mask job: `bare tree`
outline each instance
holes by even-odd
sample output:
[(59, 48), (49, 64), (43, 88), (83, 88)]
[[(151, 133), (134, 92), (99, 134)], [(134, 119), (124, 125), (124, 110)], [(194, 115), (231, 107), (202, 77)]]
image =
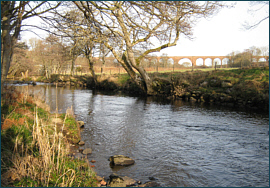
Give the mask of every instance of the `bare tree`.
[[(106, 48), (102, 42), (98, 42), (102, 40), (97, 40), (98, 35), (96, 35), (96, 31), (92, 23), (87, 22), (84, 17), (82, 12), (77, 9), (72, 8), (64, 11), (54, 11), (54, 17), (47, 19), (46, 17), (46, 23), (56, 30), (51, 32), (62, 37), (70, 46), (70, 53), (72, 60), (71, 73), (73, 73), (75, 60), (80, 55), (84, 55), (86, 58), (89, 64), (90, 71), (96, 84), (97, 81), (94, 69), (94, 54), (97, 54), (99, 49), (100, 56), (105, 56), (102, 54), (108, 54)], [(103, 58), (104, 62), (106, 60)]]
[(30, 41), (32, 48), (29, 52), (31, 59), (38, 68), (39, 66), (39, 73), (40, 73), (46, 76), (46, 78), (50, 78), (52, 73), (56, 74), (68, 63), (66, 62), (70, 62), (71, 57), (69, 55), (68, 50), (68, 46), (66, 46), (62, 43), (60, 38), (54, 35), (50, 34), (45, 40), (35, 39), (36, 40), (32, 39)]
[[(117, 60), (125, 69), (135, 83), (149, 95), (154, 94), (152, 87), (152, 80), (141, 65), (141, 60), (149, 54), (153, 52), (158, 52), (165, 48), (176, 45), (180, 37), (180, 34), (190, 37), (192, 33), (192, 25), (200, 18), (212, 15), (222, 6), (220, 2), (170, 1), (163, 2), (151, 1), (90, 1), (82, 2), (74, 1), (74, 3), (77, 7), (84, 15), (87, 21), (92, 24), (96, 31), (96, 35), (99, 35), (96, 40), (98, 42), (103, 42), (106, 47), (110, 50)], [(143, 51), (140, 56), (136, 57), (135, 52), (136, 50)]]
[(1, 85), (5, 81), (10, 65), (12, 58), (14, 47), (19, 37), (23, 25), (23, 21), (32, 17), (41, 15), (45, 13), (58, 7), (61, 2), (55, 2), (39, 1), (35, 2), (27, 1), (1, 1), (1, 43), (2, 47), (1, 56)]
[(29, 47), (24, 43), (26, 42), (17, 42), (14, 47), (14, 51), (12, 60), (8, 74), (8, 75), (17, 76), (21, 76), (22, 71), (23, 72), (30, 71), (32, 70), (32, 66), (31, 65), (30, 60), (27, 54), (28, 54), (28, 51)]
[[(81, 51), (79, 47), (78, 46), (78, 41), (81, 36), (80, 35), (82, 27), (83, 21), (83, 15), (78, 15), (81, 13), (73, 9), (69, 9), (61, 12), (56, 11), (56, 9), (53, 13), (53, 16), (49, 18), (45, 17), (44, 19), (46, 20), (47, 25), (51, 27), (50, 33), (54, 34), (56, 36), (60, 36), (65, 42), (69, 47), (69, 55), (71, 58), (71, 68), (70, 72), (72, 76), (74, 73), (74, 68), (75, 62), (78, 56), (81, 55)], [(54, 31), (51, 30), (54, 29)]]
[(251, 15), (255, 15), (259, 13), (258, 12), (266, 11), (264, 16), (254, 22), (246, 21), (243, 25), (244, 29), (246, 30), (250, 30), (254, 29), (260, 25), (263, 22), (269, 19), (269, 1), (251, 1), (249, 2), (250, 6), (250, 9), (248, 11)]

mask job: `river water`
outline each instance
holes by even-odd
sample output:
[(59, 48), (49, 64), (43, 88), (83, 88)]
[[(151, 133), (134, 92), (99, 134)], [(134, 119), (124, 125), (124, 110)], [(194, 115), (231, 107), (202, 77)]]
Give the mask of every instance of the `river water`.
[[(107, 177), (114, 172), (120, 175), (127, 176), (143, 182), (149, 181), (149, 177), (154, 177), (156, 182), (167, 187), (229, 187), (260, 187), (269, 187), (269, 114), (257, 111), (250, 111), (243, 109), (229, 108), (192, 102), (159, 100), (152, 97), (146, 97), (142, 98), (118, 94), (116, 95), (104, 94), (85, 89), (65, 88), (58, 88), (48, 85), (38, 85), (36, 86), (18, 86), (18, 87), (36, 95), (42, 96), (51, 107), (51, 111), (55, 113), (57, 97), (59, 112), (65, 112), (68, 107), (73, 107), (77, 119), (85, 122), (85, 127), (81, 134), (82, 140), (86, 143), (84, 147), (90, 147), (93, 151), (88, 160), (96, 159), (95, 170), (98, 175)], [(110, 156), (118, 154), (127, 155), (135, 160), (135, 164), (129, 167), (111, 168), (108, 160)]]

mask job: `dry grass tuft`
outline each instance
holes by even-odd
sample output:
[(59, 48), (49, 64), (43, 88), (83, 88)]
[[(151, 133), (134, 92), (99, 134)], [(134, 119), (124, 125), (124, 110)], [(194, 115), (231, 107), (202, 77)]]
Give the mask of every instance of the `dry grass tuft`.
[[(89, 167), (83, 171), (79, 168), (87, 161), (76, 161), (68, 157), (69, 147), (63, 134), (63, 130), (65, 129), (65, 121), (60, 125), (60, 132), (57, 123), (51, 124), (51, 116), (45, 116), (44, 111), (37, 107), (46, 104), (41, 102), (40, 102), (34, 108), (34, 112), (29, 110), (27, 105), (22, 107), (23, 104), (40, 101), (36, 98), (32, 98), (23, 94), (19, 94), (14, 90), (16, 95), (7, 98), (4, 102), (7, 105), (16, 103), (16, 107), (12, 106), (12, 110), (8, 105), (6, 108), (6, 116), (3, 120), (1, 134), (4, 135), (4, 144), (8, 144), (8, 148), (2, 146), (1, 150), (4, 149), (1, 158), (2, 163), (1, 168), (1, 186), (16, 186), (39, 187), (54, 187), (89, 186), (87, 187), (95, 186), (95, 172)], [(74, 112), (71, 106), (66, 112), (65, 119), (66, 120), (69, 116), (74, 116)], [(32, 117), (30, 122), (26, 120), (26, 116), (20, 114), (27, 114), (27, 117)], [(87, 180), (83, 181), (85, 177)], [(17, 96), (18, 98), (13, 98)]]

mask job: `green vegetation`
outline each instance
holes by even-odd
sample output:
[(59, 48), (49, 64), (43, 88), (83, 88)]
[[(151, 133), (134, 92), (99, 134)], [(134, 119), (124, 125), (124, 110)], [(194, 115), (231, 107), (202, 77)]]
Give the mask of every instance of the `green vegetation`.
[(125, 84), (127, 82), (129, 82), (127, 81), (131, 79), (130, 78), (128, 74), (127, 73), (119, 75), (118, 79), (118, 83), (121, 85)]
[[(258, 68), (232, 69), (222, 69), (207, 71), (196, 70), (194, 71), (178, 72), (156, 73), (149, 74), (153, 81), (153, 88), (155, 92), (155, 95), (163, 97), (170, 97), (187, 99), (189, 100), (193, 98), (197, 100), (201, 100), (207, 102), (221, 103), (225, 105), (230, 102), (233, 105), (255, 107), (264, 109), (268, 109), (269, 97), (269, 67), (256, 67)], [(140, 93), (139, 89), (129, 78), (127, 74), (118, 74), (107, 78), (103, 83), (106, 82), (100, 89), (113, 90), (122, 90), (131, 93)]]
[(67, 116), (67, 114), (64, 120), (65, 131), (66, 130), (68, 130), (68, 134), (67, 138), (70, 139), (68, 140), (75, 144), (76, 142), (77, 144), (80, 140), (80, 135), (79, 137), (80, 133), (78, 125), (77, 127), (77, 122), (75, 118), (71, 116)]
[(12, 88), (6, 88), (6, 97), (2, 98), (1, 109), (2, 113), (1, 134), (1, 185), (4, 186), (51, 187), (88, 187), (97, 186), (96, 174), (90, 166), (87, 160), (78, 160), (67, 157), (69, 145), (67, 141), (71, 140), (76, 143), (79, 137), (79, 133), (76, 120), (67, 113), (60, 116), (65, 122), (61, 125), (56, 125), (51, 122), (53, 115), (42, 108), (37, 106), (32, 97), (22, 95)]

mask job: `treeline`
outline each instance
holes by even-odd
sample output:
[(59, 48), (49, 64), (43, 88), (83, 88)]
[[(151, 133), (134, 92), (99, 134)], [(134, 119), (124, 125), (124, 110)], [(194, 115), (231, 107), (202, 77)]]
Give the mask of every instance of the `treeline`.
[(269, 66), (269, 48), (268, 46), (260, 47), (261, 48), (253, 46), (248, 49), (247, 49), (242, 52), (232, 52), (229, 54), (228, 55), (228, 60), (227, 67), (241, 67), (239, 68), (246, 67), (250, 67), (265, 66)]
[[(14, 49), (14, 53), (10, 69), (8, 75), (11, 77), (17, 77), (35, 75), (43, 76), (50, 80), (52, 74), (68, 74), (70, 75), (86, 73), (90, 74), (89, 65), (87, 59), (83, 55), (77, 56), (72, 67), (72, 54), (70, 53), (72, 46), (68, 45), (61, 40), (61, 38), (51, 34), (43, 40), (35, 38), (32, 38), (24, 42), (17, 42)], [(232, 68), (254, 67), (263, 66), (268, 66), (269, 58), (269, 47), (261, 47), (259, 48), (254, 46), (241, 52), (233, 52), (229, 54), (227, 64), (223, 65), (223, 67)], [(170, 60), (167, 54), (162, 54), (160, 61), (157, 61), (156, 57), (152, 56), (141, 60), (141, 66), (147, 71), (153, 71), (164, 70), (161, 68), (171, 68), (169, 69), (185, 68), (192, 67), (191, 63), (185, 62), (181, 64), (178, 62), (174, 62)], [(111, 73), (125, 71), (122, 66), (109, 52), (106, 57), (112, 57), (109, 59), (102, 59), (102, 57), (97, 57), (101, 60), (94, 59), (93, 63), (94, 71), (100, 73), (105, 70), (114, 70), (116, 71)], [(197, 66), (197, 68), (206, 68), (210, 66)], [(221, 64), (217, 64), (217, 68), (219, 68)]]

